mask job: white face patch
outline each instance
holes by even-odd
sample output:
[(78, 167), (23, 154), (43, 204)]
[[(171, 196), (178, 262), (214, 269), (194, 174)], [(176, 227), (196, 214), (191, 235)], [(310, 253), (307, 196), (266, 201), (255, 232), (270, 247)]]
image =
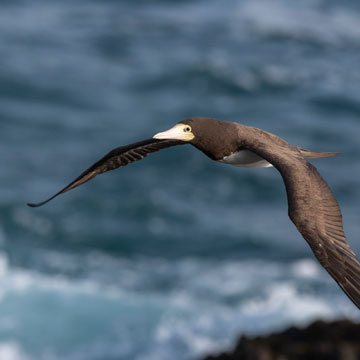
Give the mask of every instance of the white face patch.
[(274, 166), (267, 161), (256, 154), (248, 150), (241, 150), (236, 152), (235, 152), (230, 155), (225, 157), (221, 160), (218, 161), (220, 162), (241, 167), (257, 168), (270, 167)]

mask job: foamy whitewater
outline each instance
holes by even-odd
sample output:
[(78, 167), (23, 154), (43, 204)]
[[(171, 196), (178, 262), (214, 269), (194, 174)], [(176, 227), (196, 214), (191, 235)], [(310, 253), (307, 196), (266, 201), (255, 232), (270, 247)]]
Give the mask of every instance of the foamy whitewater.
[(276, 133), (292, 144), (318, 151), (339, 151), (343, 155), (312, 161), (335, 193), (343, 212), (345, 232), (354, 251), (360, 256), (360, 150), (359, 146), (360, 128), (360, 7), (358, 1), (227, 0), (223, 1), (92, 1), (17, 0), (0, 2), (0, 294), (0, 360), (191, 360), (232, 347), (239, 335), (267, 333), (293, 324), (304, 325), (316, 319), (349, 318), (360, 322), (359, 312), (316, 260), (288, 217), (285, 188), (276, 169), (240, 169), (212, 162), (190, 146), (168, 149), (139, 162), (101, 176), (38, 209), (27, 208), (25, 203), (41, 201), (63, 187), (112, 148), (145, 139), (189, 116), (206, 116), (244, 123)]
[(250, 333), (264, 332), (290, 323), (305, 324), (311, 319), (320, 317), (330, 319), (344, 316), (358, 318), (358, 311), (339, 294), (324, 291), (320, 296), (316, 291), (302, 293), (301, 288), (319, 288), (330, 281), (313, 260), (300, 260), (284, 265), (268, 261), (201, 261), (189, 258), (176, 261), (142, 258), (131, 260), (110, 257), (97, 253), (89, 254), (86, 258), (48, 253), (46, 258), (56, 268), (65, 264), (65, 272), (78, 266), (86, 270), (88, 276), (47, 275), (43, 273), (9, 267), (6, 256), (2, 254), (0, 258), (0, 275), (1, 293), (0, 303), (1, 333), (8, 335), (0, 344), (0, 358), (6, 360), (21, 359), (154, 359), (165, 358), (175, 353), (178, 359), (195, 358), (211, 351), (217, 351), (231, 346), (235, 336), (243, 332)]

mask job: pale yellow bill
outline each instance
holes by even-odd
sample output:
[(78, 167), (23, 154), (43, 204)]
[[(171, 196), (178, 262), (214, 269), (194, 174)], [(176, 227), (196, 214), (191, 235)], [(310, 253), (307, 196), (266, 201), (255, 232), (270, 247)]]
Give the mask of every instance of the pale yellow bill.
[(154, 139), (165, 140), (173, 140), (190, 141), (195, 137), (192, 131), (190, 126), (185, 124), (178, 124), (166, 131), (158, 133), (153, 136)]

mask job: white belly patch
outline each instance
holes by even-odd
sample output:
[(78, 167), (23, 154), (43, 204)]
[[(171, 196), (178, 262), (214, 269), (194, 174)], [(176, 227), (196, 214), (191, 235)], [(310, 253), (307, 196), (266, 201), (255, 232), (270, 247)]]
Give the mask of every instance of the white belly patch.
[(225, 157), (221, 160), (218, 161), (220, 162), (241, 167), (255, 167), (259, 168), (266, 167), (272, 167), (273, 165), (256, 154), (248, 150), (241, 150), (236, 152), (235, 152), (230, 155)]

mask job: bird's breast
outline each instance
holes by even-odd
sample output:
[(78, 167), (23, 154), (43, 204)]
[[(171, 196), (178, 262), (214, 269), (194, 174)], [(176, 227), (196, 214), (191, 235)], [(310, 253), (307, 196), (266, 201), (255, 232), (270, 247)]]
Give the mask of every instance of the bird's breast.
[(228, 156), (226, 156), (222, 159), (218, 161), (220, 162), (241, 167), (251, 167), (256, 168), (269, 167), (273, 166), (273, 165), (261, 157), (249, 150), (240, 150), (235, 152), (234, 152)]

